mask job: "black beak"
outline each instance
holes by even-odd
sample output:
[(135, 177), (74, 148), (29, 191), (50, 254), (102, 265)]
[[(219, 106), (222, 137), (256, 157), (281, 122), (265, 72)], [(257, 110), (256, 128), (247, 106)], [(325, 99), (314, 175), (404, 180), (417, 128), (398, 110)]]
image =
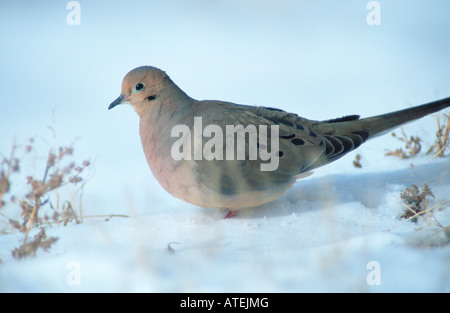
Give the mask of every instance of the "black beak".
[(122, 94), (108, 106), (108, 110), (109, 110), (113, 108), (118, 105), (122, 104), (128, 97), (130, 95), (124, 95)]

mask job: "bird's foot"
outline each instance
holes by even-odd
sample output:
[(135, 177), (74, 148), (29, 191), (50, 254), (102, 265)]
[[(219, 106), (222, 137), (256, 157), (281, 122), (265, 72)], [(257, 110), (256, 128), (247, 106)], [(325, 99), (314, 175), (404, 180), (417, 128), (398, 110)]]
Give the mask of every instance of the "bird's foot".
[(224, 218), (225, 219), (235, 217), (238, 213), (238, 211), (228, 210), (228, 212)]

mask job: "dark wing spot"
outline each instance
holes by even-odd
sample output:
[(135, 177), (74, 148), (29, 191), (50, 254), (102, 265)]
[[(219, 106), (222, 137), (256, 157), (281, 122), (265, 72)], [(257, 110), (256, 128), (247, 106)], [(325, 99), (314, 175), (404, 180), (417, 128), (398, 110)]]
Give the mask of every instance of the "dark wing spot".
[(282, 110), (277, 108), (269, 107), (263, 107), (266, 109), (274, 111), (285, 112)]
[(311, 132), (310, 130), (309, 135), (313, 137), (317, 137), (317, 134), (312, 131)]
[(284, 136), (280, 136), (281, 138), (286, 139), (291, 139), (295, 137), (295, 134), (291, 134), (291, 135)]
[(296, 126), (298, 130), (304, 130), (304, 127), (300, 124), (296, 123), (295, 126)]
[(298, 138), (296, 138), (290, 141), (295, 145), (304, 145), (305, 143), (302, 139)]
[(348, 115), (343, 117), (332, 119), (323, 121), (323, 122), (328, 123), (335, 123), (349, 121), (357, 120), (361, 117), (358, 115)]
[(279, 157), (283, 157), (284, 153), (282, 151), (278, 151), (278, 155)]
[(294, 124), (291, 122), (286, 120), (280, 119), (276, 119), (278, 120), (274, 120), (278, 123), (286, 125), (292, 127), (294, 127)]

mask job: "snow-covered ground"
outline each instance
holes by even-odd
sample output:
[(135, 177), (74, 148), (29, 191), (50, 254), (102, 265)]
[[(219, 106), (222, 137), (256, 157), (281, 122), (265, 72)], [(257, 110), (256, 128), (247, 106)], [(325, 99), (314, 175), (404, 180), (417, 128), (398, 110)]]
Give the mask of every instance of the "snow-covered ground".
[[(149, 202), (146, 214), (135, 213), (129, 218), (114, 218), (107, 222), (102, 220), (86, 221), (82, 224), (49, 228), (46, 234), (60, 238), (48, 253), (40, 251), (36, 258), (19, 261), (12, 260), (10, 252), (20, 241), (21, 235), (0, 235), (0, 253), (3, 263), (0, 267), (1, 291), (45, 292), (50, 291), (76, 292), (81, 291), (131, 292), (135, 291), (164, 292), (294, 292), (317, 291), (396, 292), (450, 292), (450, 246), (441, 227), (420, 221), (416, 224), (397, 219), (405, 211), (398, 197), (405, 187), (418, 182), (429, 182), (436, 197), (429, 206), (449, 198), (450, 182), (450, 160), (429, 163), (411, 169), (407, 166), (386, 169), (381, 167), (377, 172), (357, 171), (315, 178), (311, 177), (299, 182), (282, 198), (260, 207), (241, 212), (238, 217), (223, 220), (224, 212), (210, 209), (203, 209), (174, 201), (165, 205)], [(435, 210), (434, 216), (443, 225), (450, 225), (449, 207), (443, 210)], [(434, 247), (446, 243), (446, 247)]]
[[(449, 0), (381, 2), (381, 26), (369, 26), (366, 21), (368, 1), (269, 1), (224, 1), (212, 3), (200, 1), (140, 2), (81, 1), (81, 26), (66, 25), (66, 1), (42, 1), (31, 4), (25, 1), (0, 2), (0, 36), (7, 45), (2, 45), (0, 71), (1, 114), (0, 119), (0, 154), (8, 155), (13, 139), (22, 144), (30, 137), (36, 137), (37, 160), (45, 160), (49, 147), (74, 143), (74, 158), (78, 161), (89, 158), (92, 164), (83, 196), (83, 210), (86, 215), (125, 214), (130, 218), (87, 219), (81, 224), (47, 228), (47, 235), (60, 238), (48, 252), (39, 251), (35, 258), (17, 261), (10, 254), (23, 237), (15, 233), (0, 236), (0, 292), (94, 291), (207, 292), (291, 292), (314, 291), (408, 292), (450, 292), (450, 245), (442, 246), (448, 239), (437, 221), (444, 226), (450, 225), (449, 206), (434, 211), (428, 222), (420, 218), (417, 224), (399, 219), (405, 210), (399, 195), (412, 184), (428, 183), (436, 198), (429, 198), (429, 208), (450, 199), (450, 159), (436, 159), (423, 155), (407, 160), (384, 156), (386, 148), (393, 150), (402, 146), (400, 142), (388, 135), (370, 141), (356, 151), (328, 166), (316, 170), (314, 175), (299, 181), (280, 199), (224, 220), (224, 211), (200, 208), (175, 199), (162, 190), (149, 171), (140, 146), (137, 117), (131, 108), (124, 106), (109, 112), (105, 108), (118, 96), (123, 75), (134, 67), (147, 64), (163, 68), (181, 88), (196, 99), (216, 99), (281, 108), (312, 119), (328, 119), (348, 114), (375, 115), (450, 96), (449, 67)], [(433, 142), (436, 129), (435, 115), (405, 126), (405, 133), (422, 137), (425, 150)], [(362, 169), (353, 168), (352, 162), (357, 152), (362, 156)]]

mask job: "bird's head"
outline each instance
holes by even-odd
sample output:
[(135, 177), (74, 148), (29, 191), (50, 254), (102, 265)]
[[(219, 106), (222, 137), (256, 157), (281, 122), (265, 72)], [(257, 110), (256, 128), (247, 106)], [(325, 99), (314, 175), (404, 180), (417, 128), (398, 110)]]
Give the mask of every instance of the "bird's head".
[(132, 105), (136, 112), (140, 115), (148, 109), (161, 95), (161, 93), (167, 85), (170, 85), (170, 79), (165, 72), (157, 68), (150, 66), (143, 66), (136, 68), (127, 73), (123, 80), (120, 96), (109, 105), (108, 109), (111, 109), (120, 104), (128, 102)]

